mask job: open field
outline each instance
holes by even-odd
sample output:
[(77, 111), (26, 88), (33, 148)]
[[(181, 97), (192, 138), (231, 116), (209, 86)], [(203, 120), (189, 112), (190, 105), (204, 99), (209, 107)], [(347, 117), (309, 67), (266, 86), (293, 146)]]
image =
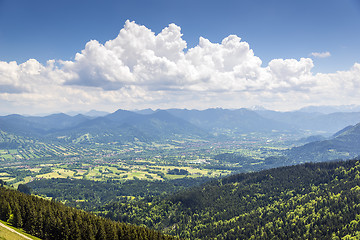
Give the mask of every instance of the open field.
[[(123, 181), (136, 179), (143, 180), (157, 180), (176, 179), (186, 177), (196, 178), (199, 177), (218, 177), (230, 174), (231, 170), (208, 169), (204, 169), (194, 164), (191, 166), (174, 166), (161, 164), (160, 162), (151, 165), (143, 164), (143, 161), (138, 162), (134, 160), (133, 165), (125, 163), (121, 161), (117, 162), (98, 162), (95, 164), (51, 164), (41, 165), (43, 168), (28, 166), (22, 166), (20, 170), (18, 165), (0, 169), (0, 179), (1, 179), (16, 187), (20, 184), (28, 183), (36, 179), (67, 178), (92, 180), (96, 181), (117, 180)], [(185, 174), (175, 174), (172, 172), (174, 169), (183, 170)]]

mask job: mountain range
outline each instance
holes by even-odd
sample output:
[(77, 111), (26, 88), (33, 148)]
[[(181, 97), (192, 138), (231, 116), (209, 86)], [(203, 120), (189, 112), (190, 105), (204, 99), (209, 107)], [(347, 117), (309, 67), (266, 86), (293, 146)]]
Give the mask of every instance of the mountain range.
[[(167, 109), (168, 112), (193, 124), (204, 129), (211, 130), (224, 128), (231, 129), (236, 129), (240, 132), (260, 132), (276, 130), (281, 131), (310, 131), (319, 134), (330, 136), (334, 133), (349, 125), (354, 125), (360, 122), (360, 108), (347, 106), (348, 111), (341, 111), (337, 107), (325, 107), (325, 110), (320, 107), (312, 107), (301, 109), (297, 111), (292, 111), (284, 112), (268, 110), (261, 108), (257, 108), (253, 110), (243, 108), (241, 109), (227, 109), (217, 108), (202, 110), (174, 109)], [(137, 111), (137, 113), (150, 114), (155, 111), (149, 109)], [(358, 111), (349, 111), (352, 109)]]
[(210, 137), (207, 132), (183, 120), (172, 115), (165, 111), (158, 111), (148, 115), (140, 114), (124, 110), (119, 110), (115, 112), (101, 117), (92, 117), (79, 114), (75, 116), (71, 116), (64, 114), (55, 114), (43, 117), (29, 117), (18, 115), (11, 115), (0, 117), (0, 130), (10, 133), (21, 135), (45, 138), (53, 140), (64, 141), (78, 141), (87, 142), (91, 141), (106, 142), (128, 142), (140, 140), (145, 142), (173, 138), (179, 135), (188, 137), (205, 138)]
[[(277, 130), (280, 131), (310, 131), (319, 134), (323, 134), (329, 136), (347, 126), (356, 124), (360, 122), (360, 111), (340, 111), (327, 113), (319, 107), (309, 107), (309, 109), (313, 109), (314, 111), (303, 109), (296, 111), (283, 112), (268, 110), (261, 108), (257, 108), (253, 110), (243, 108), (241, 109), (229, 109), (215, 108), (203, 110), (173, 109), (167, 109), (167, 111), (175, 116), (183, 119), (197, 126), (207, 130), (224, 129), (235, 129), (239, 132), (260, 132)], [(148, 109), (136, 111), (141, 114), (150, 114), (156, 111)], [(332, 107), (331, 109), (334, 111), (338, 108)], [(351, 109), (358, 110), (355, 107)]]
[[(111, 143), (124, 144), (138, 141), (148, 143), (156, 141), (170, 141), (178, 139), (193, 139), (210, 140), (222, 136), (229, 137), (240, 136), (240, 134), (256, 132), (261, 133), (293, 133), (297, 134), (307, 132), (313, 133), (313, 136), (300, 139), (295, 145), (305, 144), (286, 151), (286, 155), (291, 159), (295, 158), (299, 161), (322, 161), (333, 159), (354, 157), (360, 155), (360, 112), (342, 112), (326, 114), (317, 112), (313, 113), (300, 111), (292, 112), (279, 112), (261, 109), (254, 111), (247, 109), (238, 109), (234, 110), (215, 108), (214, 109), (198, 110), (177, 109), (159, 110), (154, 111), (150, 109), (134, 112), (120, 109), (104, 116), (89, 116), (80, 114), (72, 116), (61, 113), (42, 117), (36, 116), (24, 116), (15, 114), (0, 117), (0, 130), (4, 132), (29, 137), (67, 143), (91, 144), (96, 143)], [(19, 146), (19, 144), (9, 143), (2, 143), (3, 146)]]
[(133, 112), (119, 109), (115, 112), (101, 116), (104, 112), (89, 111), (88, 115), (79, 114), (72, 116), (62, 113), (42, 117), (36, 116), (25, 116), (14, 114), (0, 117), (0, 130), (7, 132), (23, 135), (52, 138), (54, 139), (65, 136), (71, 136), (63, 139), (74, 140), (88, 133), (87, 139), (101, 139), (101, 141), (132, 141), (136, 139), (147, 141), (172, 138), (177, 135), (199, 138), (207, 138), (215, 134), (231, 131), (236, 134), (255, 132), (296, 132), (307, 131), (317, 135), (321, 134), (327, 137), (349, 125), (354, 125), (360, 122), (360, 112), (340, 112), (327, 114), (316, 112), (297, 111), (293, 112), (280, 112), (261, 109), (254, 111), (245, 108), (232, 110), (219, 108), (202, 110), (172, 109), (155, 111), (148, 109)]

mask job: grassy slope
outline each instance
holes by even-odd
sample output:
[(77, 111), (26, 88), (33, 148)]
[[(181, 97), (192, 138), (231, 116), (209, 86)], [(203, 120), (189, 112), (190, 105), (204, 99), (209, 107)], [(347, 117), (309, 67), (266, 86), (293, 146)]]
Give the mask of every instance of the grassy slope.
[[(22, 240), (27, 239), (15, 233), (5, 228), (0, 225), (0, 240)], [(15, 228), (11, 226), (5, 222), (0, 220), (0, 222), (6, 225), (20, 233), (27, 236), (28, 237), (35, 240), (40, 240), (39, 238), (32, 236), (19, 229)]]

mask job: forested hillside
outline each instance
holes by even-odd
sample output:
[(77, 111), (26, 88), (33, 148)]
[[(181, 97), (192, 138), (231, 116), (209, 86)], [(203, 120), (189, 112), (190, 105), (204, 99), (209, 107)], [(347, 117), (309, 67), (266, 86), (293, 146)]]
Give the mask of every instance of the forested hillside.
[(235, 175), (215, 181), (188, 191), (184, 191), (164, 199), (154, 201), (150, 204), (143, 202), (133, 202), (130, 206), (127, 201), (110, 204), (103, 208), (104, 215), (114, 219), (146, 225), (183, 238), (194, 239), (329, 239), (350, 238), (359, 239), (360, 235), (360, 162), (356, 160), (342, 162), (312, 163), (274, 169), (258, 172)]
[(17, 191), (0, 187), (0, 219), (10, 223), (15, 227), (22, 228), (27, 232), (42, 239), (60, 239), (58, 240), (77, 239), (92, 240), (101, 239), (174, 239), (152, 230), (141, 227), (116, 222), (96, 216), (92, 214), (72, 208), (67, 207), (60, 203), (46, 200), (33, 196), (26, 195)]
[(119, 199), (131, 197), (132, 198), (149, 198), (151, 199), (156, 196), (169, 194), (209, 181), (211, 178), (185, 178), (162, 181), (130, 180), (124, 182), (116, 181), (96, 181), (81, 179), (69, 179), (65, 178), (61, 179), (57, 178), (36, 180), (25, 185), (33, 190), (34, 194), (47, 197), (53, 198), (58, 201), (65, 202), (66, 205), (76, 207), (88, 211), (96, 210), (100, 207), (110, 202), (116, 201)]

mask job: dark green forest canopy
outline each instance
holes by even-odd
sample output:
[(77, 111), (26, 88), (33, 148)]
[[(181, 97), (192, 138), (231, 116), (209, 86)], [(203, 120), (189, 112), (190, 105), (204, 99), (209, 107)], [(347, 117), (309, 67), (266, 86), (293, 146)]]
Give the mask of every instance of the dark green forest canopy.
[(82, 239), (86, 240), (105, 239), (173, 239), (173, 237), (163, 235), (159, 232), (142, 227), (111, 221), (86, 212), (65, 206), (59, 202), (45, 200), (34, 196), (30, 196), (14, 190), (0, 187), (0, 220), (7, 221), (15, 227), (22, 228), (27, 232), (42, 239), (57, 239), (61, 240), (68, 239)]
[(357, 240), (360, 236), (360, 172), (360, 164), (358, 160), (318, 163), (308, 163), (300, 165), (272, 169), (259, 172), (234, 175), (185, 191), (155, 201), (150, 204), (146, 204), (142, 202), (120, 202), (109, 204), (102, 209), (104, 216), (122, 221), (144, 224), (153, 228), (161, 230), (179, 237), (193, 239), (292, 239), (335, 239), (353, 237)]
[(35, 180), (25, 185), (31, 188), (34, 194), (55, 199), (58, 201), (65, 202), (67, 205), (79, 208), (88, 211), (98, 211), (98, 208), (108, 203), (116, 201), (120, 199), (129, 197), (146, 199), (150, 201), (155, 197), (170, 194), (193, 186), (202, 184), (211, 179), (203, 176), (202, 178), (186, 178), (162, 181), (130, 180), (123, 182), (113, 180), (101, 181), (96, 181), (80, 179), (73, 179), (59, 178)]

